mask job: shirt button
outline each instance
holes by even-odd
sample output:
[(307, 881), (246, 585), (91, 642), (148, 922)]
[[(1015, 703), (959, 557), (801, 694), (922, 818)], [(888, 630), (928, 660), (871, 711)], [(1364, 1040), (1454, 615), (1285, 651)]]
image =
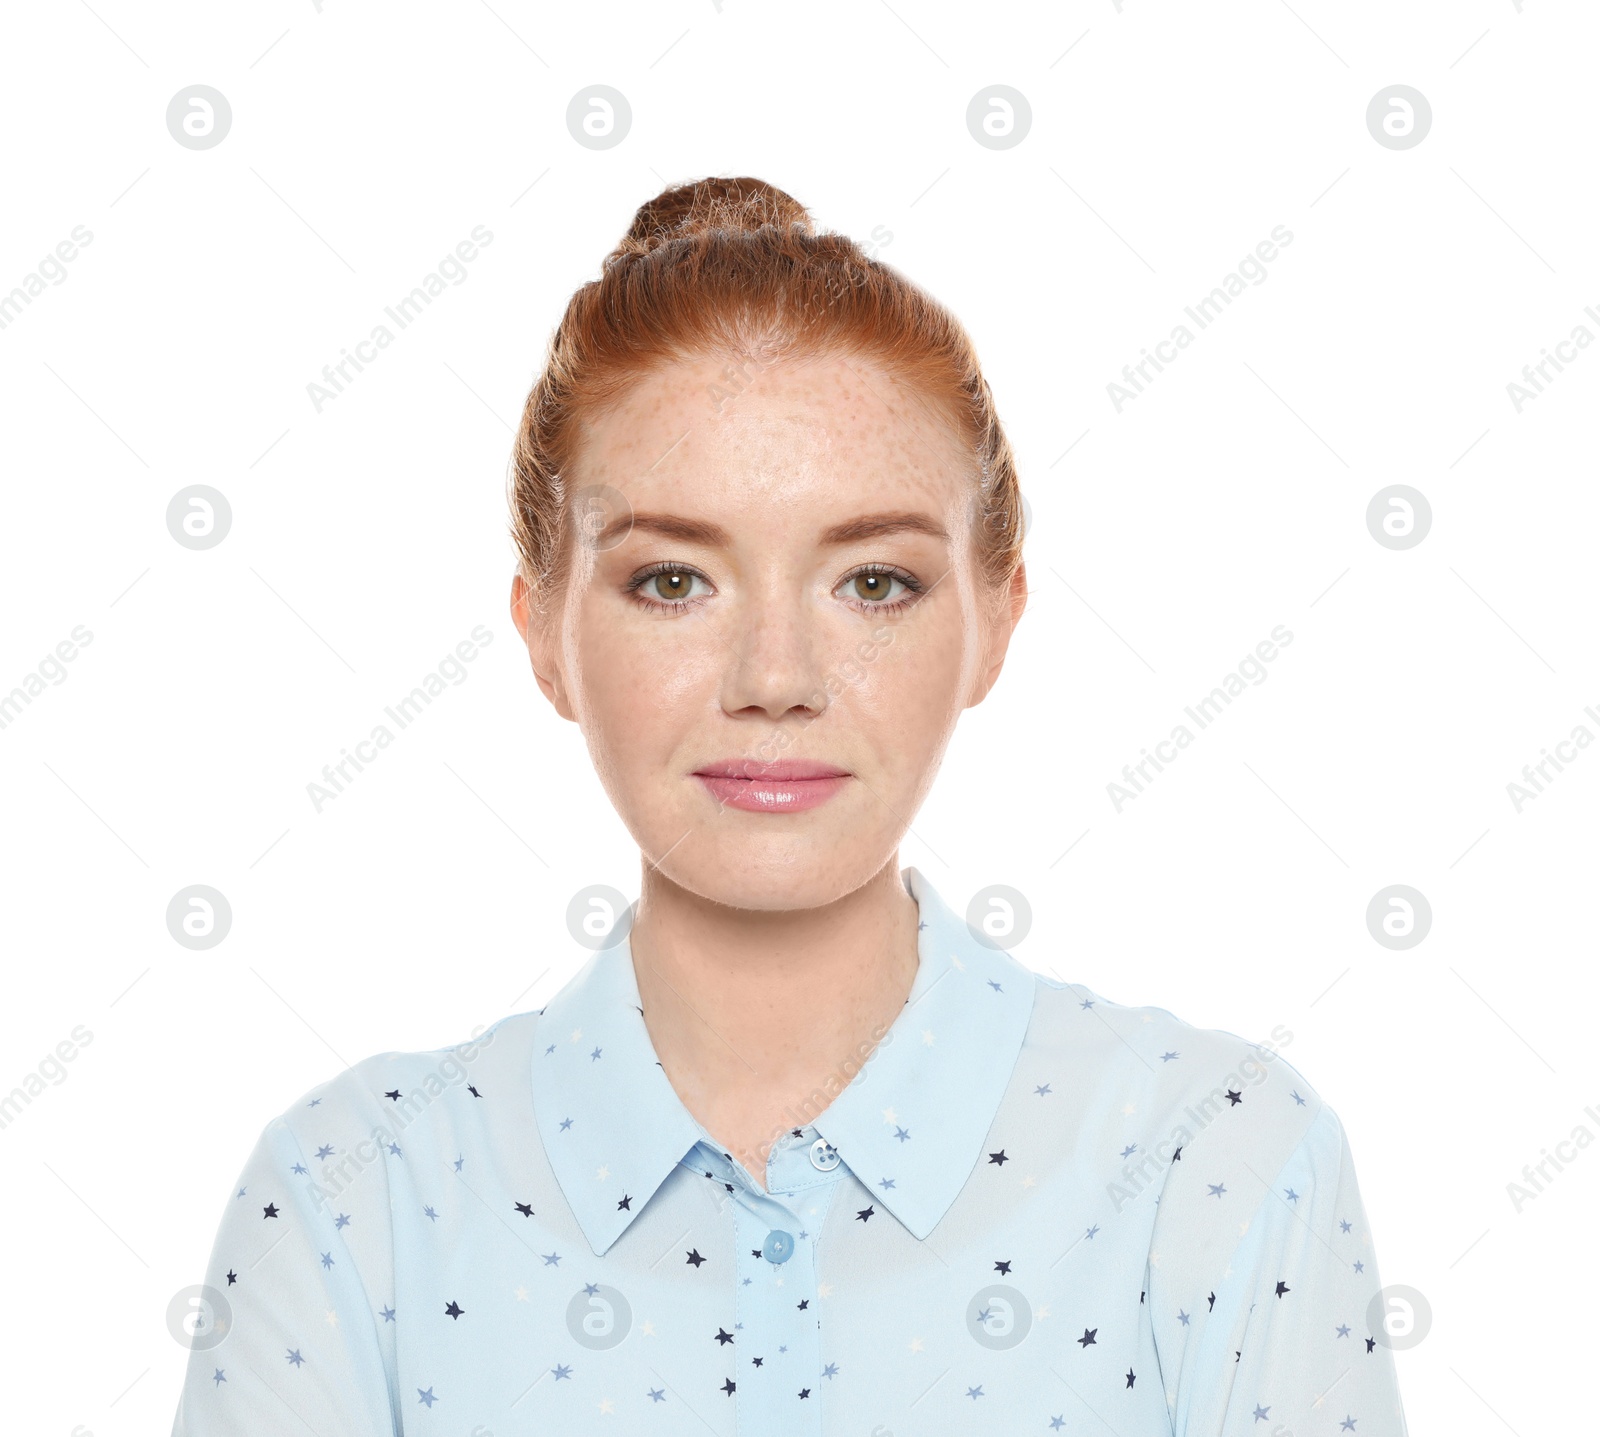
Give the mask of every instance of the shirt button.
[(794, 1251), (794, 1238), (788, 1231), (777, 1229), (769, 1232), (763, 1247), (763, 1256), (772, 1264), (781, 1264), (787, 1261)]
[(819, 1137), (811, 1146), (809, 1150), (810, 1161), (815, 1168), (821, 1171), (830, 1171), (837, 1167), (840, 1161), (840, 1157), (836, 1149), (826, 1139)]

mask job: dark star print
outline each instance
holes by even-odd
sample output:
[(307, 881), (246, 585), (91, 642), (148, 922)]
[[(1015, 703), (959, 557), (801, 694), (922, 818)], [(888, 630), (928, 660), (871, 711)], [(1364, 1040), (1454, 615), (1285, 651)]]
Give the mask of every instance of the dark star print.
[[(1194, 1030), (1160, 1009), (1131, 1009), (1026, 973), (1004, 951), (977, 947), (960, 916), (936, 922), (919, 959), (930, 970), (904, 1027), (815, 1125), (800, 1118), (770, 1150), (760, 1184), (674, 1100), (627, 980), (626, 947), (601, 954), (550, 1008), (504, 1020), (444, 1087), (443, 1052), (384, 1055), (323, 1084), (280, 1118), (234, 1184), (208, 1276), (233, 1307), (229, 1344), (190, 1374), (192, 1408), (246, 1431), (259, 1374), (269, 1373), (327, 1432), (400, 1429), (416, 1404), (463, 1432), (485, 1399), (483, 1372), (524, 1373), (507, 1392), (532, 1430), (567, 1430), (582, 1412), (616, 1414), (615, 1432), (651, 1437), (639, 1411), (737, 1393), (736, 1364), (746, 1359), (745, 1391), (718, 1428), (730, 1437), (793, 1437), (811, 1431), (913, 1430), (904, 1403), (934, 1378), (986, 1419), (972, 1430), (1075, 1434), (1078, 1418), (1049, 1407), (1061, 1379), (1128, 1437), (1186, 1422), (1191, 1437), (1219, 1437), (1197, 1414), (1228, 1409), (1263, 1432), (1340, 1381), (1324, 1425), (1342, 1437), (1398, 1437), (1388, 1349), (1367, 1335), (1364, 1363), (1347, 1357), (1377, 1283), (1376, 1260), (1335, 1117), (1305, 1081), (1229, 1035)], [(1035, 1340), (987, 1354), (938, 1315), (971, 1313), (976, 1334), (1032, 1312)], [(1219, 1350), (1237, 1333), (1236, 1365), (1200, 1374), (1184, 1355)], [(1012, 1283), (1026, 1295), (972, 1300), (974, 1291)], [(1016, 1162), (1017, 1173), (996, 1182), (985, 1172)], [(1164, 1391), (1163, 1371), (1194, 1375)], [(404, 1133), (373, 1128), (378, 1110)]]

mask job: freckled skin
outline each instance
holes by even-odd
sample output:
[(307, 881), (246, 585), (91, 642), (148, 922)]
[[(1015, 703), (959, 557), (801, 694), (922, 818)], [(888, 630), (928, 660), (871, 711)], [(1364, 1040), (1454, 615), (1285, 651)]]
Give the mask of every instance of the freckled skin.
[[(721, 526), (729, 542), (717, 546), (635, 528), (612, 547), (576, 544), (568, 583), (543, 626), (531, 622), (520, 575), (513, 583), (513, 612), (541, 687), (561, 714), (579, 724), (606, 792), (645, 856), (644, 881), (635, 962), (658, 1054), (687, 1105), (735, 1150), (753, 1154), (785, 1097), (809, 1088), (867, 1033), (892, 1023), (915, 971), (915, 909), (898, 883), (897, 847), (927, 793), (960, 713), (989, 692), (1026, 595), (1021, 571), (1006, 596), (983, 589), (972, 539), (979, 468), (953, 421), (882, 369), (851, 356), (765, 366), (729, 380), (726, 356), (677, 363), (639, 380), (583, 435), (573, 485), (604, 485), (623, 494), (634, 515), (663, 513)], [(708, 761), (785, 758), (820, 759), (853, 775), (830, 801), (802, 813), (753, 813), (720, 805), (692, 773)], [(938, 523), (948, 538), (909, 531), (825, 545), (822, 531), (861, 516), (908, 510)], [(658, 563), (682, 566), (681, 612), (672, 611), (654, 576), (630, 595), (629, 580)], [(863, 595), (854, 576), (865, 565), (883, 566), (921, 586), (918, 594), (893, 581)], [(834, 1007), (796, 1023), (799, 991), (832, 993)], [(764, 954), (758, 981), (748, 982), (752, 949)]]
[[(717, 401), (727, 360), (681, 364), (642, 380), (584, 437), (577, 480), (621, 491), (633, 509), (710, 520), (729, 530), (734, 543), (725, 551), (640, 531), (585, 561), (576, 555), (547, 668), (562, 712), (579, 722), (608, 794), (637, 842), (673, 880), (716, 902), (754, 908), (815, 907), (850, 891), (887, 862), (929, 788), (959, 712), (985, 693), (987, 632), (969, 538), (976, 467), (955, 429), (882, 372), (855, 358), (764, 369), (743, 392)], [(690, 774), (707, 760), (780, 757), (816, 758), (848, 769), (857, 779), (818, 810), (779, 817), (722, 808)], [(953, 541), (908, 532), (823, 548), (819, 531), (860, 514), (915, 509), (940, 520)], [(925, 591), (908, 609), (877, 615), (843, 577), (866, 562), (893, 566), (918, 578)], [(630, 576), (661, 560), (696, 570), (686, 612), (646, 611), (624, 591)]]

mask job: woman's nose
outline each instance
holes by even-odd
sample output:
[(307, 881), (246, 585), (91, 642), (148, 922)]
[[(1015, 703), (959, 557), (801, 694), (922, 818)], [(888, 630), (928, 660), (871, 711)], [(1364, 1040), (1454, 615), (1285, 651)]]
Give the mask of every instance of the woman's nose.
[(769, 589), (750, 596), (737, 606), (723, 637), (726, 647), (721, 706), (730, 714), (756, 711), (775, 721), (797, 709), (819, 714), (829, 702), (825, 686), (827, 639), (821, 617), (803, 595)]

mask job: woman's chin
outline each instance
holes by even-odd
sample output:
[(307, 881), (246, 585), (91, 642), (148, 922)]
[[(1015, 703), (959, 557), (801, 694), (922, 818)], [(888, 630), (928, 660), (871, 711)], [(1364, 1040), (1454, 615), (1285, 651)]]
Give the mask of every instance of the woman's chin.
[(886, 848), (844, 842), (832, 831), (796, 835), (692, 835), (655, 865), (660, 873), (676, 885), (718, 905), (756, 911), (778, 911), (825, 906), (855, 891), (876, 874), (893, 853), (892, 837)]

